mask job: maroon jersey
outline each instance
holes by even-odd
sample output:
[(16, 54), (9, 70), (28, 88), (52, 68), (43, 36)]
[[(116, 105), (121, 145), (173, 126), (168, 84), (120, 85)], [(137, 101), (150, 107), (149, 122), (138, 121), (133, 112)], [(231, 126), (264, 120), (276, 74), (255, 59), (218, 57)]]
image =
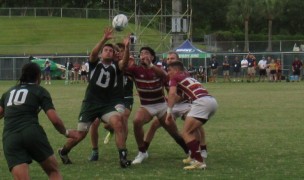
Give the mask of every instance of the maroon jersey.
[(141, 104), (143, 105), (147, 105), (165, 102), (164, 92), (163, 87), (163, 83), (164, 83), (160, 76), (159, 78), (152, 69), (148, 69), (141, 66), (134, 65), (134, 66), (129, 67), (126, 72), (128, 74), (132, 77), (138, 92)]
[(183, 96), (182, 98), (192, 101), (204, 96), (210, 96), (208, 93), (208, 91), (202, 87), (201, 83), (199, 82), (195, 79), (190, 77), (188, 72), (182, 72), (177, 74), (173, 77), (172, 77), (169, 83), (170, 87), (172, 86), (176, 86), (177, 87), (177, 91), (179, 90), (183, 92)]

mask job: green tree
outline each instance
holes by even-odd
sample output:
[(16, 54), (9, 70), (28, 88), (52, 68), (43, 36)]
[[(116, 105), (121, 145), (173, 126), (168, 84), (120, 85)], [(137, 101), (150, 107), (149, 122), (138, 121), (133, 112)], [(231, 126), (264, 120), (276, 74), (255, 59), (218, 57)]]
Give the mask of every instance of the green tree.
[(244, 28), (245, 40), (244, 51), (247, 52), (249, 51), (249, 22), (250, 18), (252, 15), (255, 8), (255, 6), (256, 2), (252, 0), (232, 0), (228, 8), (227, 17), (228, 22), (230, 22), (233, 24), (235, 24), (235, 22), (240, 22), (240, 21), (244, 23)]
[(266, 18), (268, 22), (268, 44), (267, 51), (272, 51), (272, 34), (273, 20), (279, 17), (283, 13), (284, 7), (286, 4), (286, 0), (259, 0), (257, 4), (262, 7), (260, 7), (258, 8), (262, 15), (262, 16)]

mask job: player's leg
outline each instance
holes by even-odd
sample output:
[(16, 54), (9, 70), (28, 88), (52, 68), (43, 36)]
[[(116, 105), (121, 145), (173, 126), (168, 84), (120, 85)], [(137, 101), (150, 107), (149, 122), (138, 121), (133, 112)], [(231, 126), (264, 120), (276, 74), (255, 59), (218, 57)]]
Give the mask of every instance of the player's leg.
[(41, 166), (46, 173), (48, 175), (49, 179), (58, 180), (62, 179), (62, 177), (59, 170), (58, 165), (58, 164), (54, 155), (53, 155), (49, 157), (45, 160), (46, 161), (40, 162), (40, 164)]
[(200, 139), (200, 145), (201, 155), (204, 159), (207, 158), (207, 147), (206, 138), (205, 131), (203, 126), (200, 127), (198, 131), (199, 131)]
[(28, 180), (30, 179), (29, 174), (29, 165), (26, 163), (21, 163), (23, 164), (19, 164), (15, 166), (11, 169), (11, 172), (14, 178), (14, 179), (19, 180)]
[(100, 121), (97, 117), (91, 125), (90, 130), (90, 134), (92, 147), (92, 151), (90, 157), (87, 159), (90, 161), (97, 161), (99, 157), (98, 144), (99, 135), (98, 132), (98, 128), (100, 124)]
[(120, 162), (120, 166), (123, 168), (127, 167), (131, 165), (131, 161), (127, 160), (127, 152), (128, 154), (126, 147), (126, 137), (125, 124), (122, 117), (120, 113), (116, 112), (110, 112), (102, 116), (102, 119), (109, 123), (112, 128), (113, 128), (115, 136), (116, 145), (118, 149), (119, 153)]
[(189, 166), (184, 167), (184, 169), (188, 170), (195, 169), (202, 169), (206, 168), (206, 164), (203, 161), (203, 159), (200, 153), (200, 141), (197, 140), (197, 133), (199, 133), (199, 130), (203, 123), (195, 118), (188, 116), (186, 118), (183, 130), (183, 137), (190, 151), (190, 155), (193, 160), (191, 163), (191, 165)]
[(164, 128), (176, 142), (180, 147), (184, 150), (185, 154), (188, 154), (189, 150), (183, 138), (179, 132), (177, 128), (175, 120), (172, 118), (167, 124), (165, 121), (166, 117), (166, 113), (161, 117), (163, 118), (159, 118), (159, 121), (160, 123)]
[(139, 151), (138, 154), (132, 162), (132, 164), (140, 164), (144, 159), (148, 158), (147, 148), (148, 148), (144, 141), (144, 131), (143, 127), (145, 123), (149, 122), (152, 118), (152, 117), (148, 111), (144, 108), (143, 107), (139, 108), (135, 115), (135, 117), (133, 121), (133, 127), (134, 133), (138, 148)]
[(157, 118), (153, 120), (151, 124), (149, 129), (146, 134), (145, 139), (144, 141), (147, 146), (147, 150), (149, 146), (149, 145), (151, 142), (157, 130), (157, 129), (161, 127), (161, 125), (158, 119)]
[(63, 164), (72, 164), (72, 163), (69, 157), (68, 158), (68, 154), (71, 150), (74, 147), (85, 138), (88, 132), (87, 130), (78, 130), (78, 139), (68, 138), (67, 137), (67, 141), (62, 148), (58, 149), (58, 153), (61, 159)]

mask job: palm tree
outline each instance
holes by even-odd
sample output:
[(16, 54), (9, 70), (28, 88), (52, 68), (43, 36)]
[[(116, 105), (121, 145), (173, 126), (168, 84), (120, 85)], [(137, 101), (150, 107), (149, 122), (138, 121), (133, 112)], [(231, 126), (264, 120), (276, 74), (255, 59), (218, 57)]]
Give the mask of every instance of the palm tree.
[(263, 16), (267, 18), (268, 22), (268, 46), (266, 50), (267, 51), (272, 51), (272, 23), (275, 18), (279, 16), (283, 13), (284, 7), (287, 1), (285, 0), (260, 0), (260, 2), (256, 4), (260, 4), (262, 6), (259, 8), (261, 11)]
[(228, 22), (237, 22), (241, 21), (244, 23), (244, 27), (245, 41), (244, 51), (247, 52), (249, 51), (249, 25), (249, 20), (251, 16), (253, 13), (254, 7), (256, 3), (256, 1), (252, 0), (232, 0), (228, 8), (227, 18)]

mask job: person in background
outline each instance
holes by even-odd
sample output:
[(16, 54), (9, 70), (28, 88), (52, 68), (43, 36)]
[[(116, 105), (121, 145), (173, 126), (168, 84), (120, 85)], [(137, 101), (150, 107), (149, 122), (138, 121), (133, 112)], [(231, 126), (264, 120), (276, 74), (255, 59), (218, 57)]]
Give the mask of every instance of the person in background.
[(49, 84), (50, 86), (51, 82), (51, 64), (47, 58), (44, 65), (44, 72), (45, 80), (45, 84)]
[(269, 65), (270, 73), (270, 80), (269, 78), (270, 82), (274, 82), (278, 80), (277, 79), (276, 73), (277, 69), (276, 64), (274, 59), (272, 59)]
[(282, 64), (280, 63), (282, 63), (280, 58), (277, 58), (276, 63), (276, 69), (277, 81), (281, 82), (282, 76)]
[(211, 71), (210, 74), (211, 72), (210, 80), (208, 81), (213, 82), (217, 82), (218, 65), (218, 63), (216, 59), (216, 56), (212, 56), (211, 62), (210, 63), (210, 67)]
[(82, 62), (81, 69), (81, 81), (84, 83), (88, 82), (87, 81), (87, 67), (85, 63), (86, 62)]
[(227, 56), (225, 56), (222, 64), (223, 70), (223, 75), (224, 81), (225, 83), (227, 79), (230, 83), (231, 82), (230, 75), (230, 66), (229, 61)]
[(74, 73), (73, 83), (75, 84), (78, 84), (79, 82), (79, 73), (81, 66), (77, 61), (74, 63), (73, 69)]
[(66, 70), (66, 84), (71, 83), (73, 78), (73, 73), (72, 71), (73, 67), (73, 63), (69, 60), (71, 59), (68, 59), (65, 64)]
[(192, 64), (189, 64), (188, 72), (192, 78), (193, 78), (197, 79), (197, 72), (195, 68), (194, 68)]
[(267, 79), (267, 75), (266, 71), (267, 67), (267, 61), (264, 56), (263, 56), (261, 60), (258, 62), (259, 72), (259, 80), (257, 81), (261, 81), (263, 82)]
[(48, 118), (59, 133), (69, 138), (78, 138), (76, 130), (67, 130), (61, 118), (58, 116), (53, 104), (52, 99), (48, 91), (40, 85), (41, 79), (40, 80), (41, 72), (40, 67), (34, 63), (27, 63), (22, 68), (21, 76), (20, 76), (18, 84), (11, 88), (3, 94), (0, 100), (0, 119), (4, 118), (4, 126), (2, 139), (3, 145), (3, 150), (8, 166), (9, 170), (12, 174), (14, 179), (30, 179), (29, 166), (34, 159), (39, 164), (47, 175), (49, 179), (59, 180), (62, 179), (54, 153), (43, 127), (39, 123), (38, 115), (41, 110), (44, 111)]
[(255, 81), (254, 78), (255, 80), (256, 66), (256, 59), (254, 55), (249, 52), (246, 58), (248, 62), (248, 77), (247, 82), (255, 82)]
[(205, 71), (203, 66), (199, 66), (199, 68), (197, 72), (197, 78), (200, 82), (204, 82), (205, 78)]
[(292, 70), (295, 81), (299, 82), (301, 78), (300, 75), (301, 75), (301, 71), (303, 64), (298, 57), (295, 57), (295, 58), (292, 64)]
[(248, 74), (248, 59), (247, 61), (246, 56), (243, 56), (243, 59), (241, 61), (241, 75), (242, 77), (241, 82), (245, 82), (244, 81), (246, 78)]
[(238, 56), (236, 56), (232, 65), (233, 67), (234, 78), (233, 81), (235, 82), (237, 82), (235, 81), (240, 82), (240, 76), (241, 68), (241, 64), (239, 60)]

